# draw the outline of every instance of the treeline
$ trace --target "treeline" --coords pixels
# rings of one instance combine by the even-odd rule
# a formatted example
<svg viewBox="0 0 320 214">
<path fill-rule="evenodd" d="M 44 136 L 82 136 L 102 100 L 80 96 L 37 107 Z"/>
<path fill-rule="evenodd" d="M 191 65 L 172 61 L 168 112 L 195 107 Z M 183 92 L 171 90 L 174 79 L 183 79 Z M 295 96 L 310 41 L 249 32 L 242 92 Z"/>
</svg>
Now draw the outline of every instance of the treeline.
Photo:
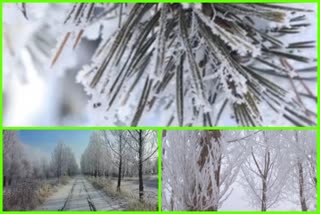
<svg viewBox="0 0 320 214">
<path fill-rule="evenodd" d="M 79 170 L 75 157 L 73 153 L 69 147 L 63 143 L 58 143 L 55 148 L 50 158 L 43 155 L 40 159 L 37 153 L 30 148 L 20 142 L 16 131 L 12 131 L 5 130 L 3 133 L 3 164 L 4 169 L 3 184 L 4 187 L 10 186 L 27 179 L 40 179 L 58 178 L 58 179 L 62 176 L 71 176 L 77 174 Z"/>
<path fill-rule="evenodd" d="M 81 158 L 81 169 L 83 174 L 98 177 L 104 176 L 107 177 L 112 176 L 117 178 L 117 191 L 121 191 L 121 181 L 124 176 L 128 177 L 139 176 L 139 197 L 142 201 L 144 194 L 143 175 L 149 174 L 157 174 L 158 165 L 157 164 L 157 132 L 148 130 L 130 130 L 132 131 L 121 130 L 109 131 L 104 130 L 102 131 L 97 131 L 92 133 L 89 144 Z"/>
<path fill-rule="evenodd" d="M 57 184 L 61 183 L 65 184 L 68 180 L 67 176 L 72 176 L 78 173 L 79 171 L 74 154 L 68 146 L 63 143 L 58 143 L 51 155 L 47 155 L 21 142 L 16 131 L 10 131 L 4 130 L 3 135 L 3 210 L 31 210 L 43 202 L 51 193 Z"/>
</svg>

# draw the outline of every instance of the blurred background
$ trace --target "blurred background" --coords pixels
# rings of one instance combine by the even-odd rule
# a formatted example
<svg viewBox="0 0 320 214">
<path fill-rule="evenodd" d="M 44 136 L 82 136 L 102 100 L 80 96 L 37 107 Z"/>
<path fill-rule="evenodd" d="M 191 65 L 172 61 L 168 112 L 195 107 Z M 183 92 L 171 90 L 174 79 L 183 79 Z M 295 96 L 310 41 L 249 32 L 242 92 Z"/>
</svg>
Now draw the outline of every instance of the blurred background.
<svg viewBox="0 0 320 214">
<path fill-rule="evenodd" d="M 62 61 L 50 68 L 50 65 L 58 40 L 61 36 L 61 32 L 64 30 L 61 25 L 64 18 L 60 13 L 70 8 L 70 4 L 50 4 L 42 3 L 40 4 L 27 4 L 27 17 L 24 17 L 21 4 L 5 4 L 3 12 L 3 47 L 2 51 L 3 63 L 3 83 L 2 87 L 3 99 L 3 125 L 8 126 L 48 126 L 79 125 L 90 125 L 88 117 L 86 105 L 88 98 L 84 92 L 82 86 L 76 82 L 75 77 L 77 73 L 83 65 L 89 63 L 92 54 L 97 43 L 96 41 L 90 41 L 82 40 L 76 50 L 67 50 L 61 56 Z"/>
</svg>

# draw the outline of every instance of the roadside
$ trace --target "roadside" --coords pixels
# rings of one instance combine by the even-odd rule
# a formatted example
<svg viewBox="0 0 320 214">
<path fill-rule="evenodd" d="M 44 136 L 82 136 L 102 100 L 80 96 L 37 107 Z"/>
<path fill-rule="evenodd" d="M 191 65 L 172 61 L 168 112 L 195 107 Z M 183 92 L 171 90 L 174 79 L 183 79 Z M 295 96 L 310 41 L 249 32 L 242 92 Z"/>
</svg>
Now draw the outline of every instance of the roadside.
<svg viewBox="0 0 320 214">
<path fill-rule="evenodd" d="M 144 179 L 144 200 L 142 201 L 139 200 L 139 190 L 138 188 L 139 182 L 137 177 L 126 177 L 121 180 L 121 188 L 120 193 L 116 191 L 117 182 L 116 178 L 97 177 L 90 176 L 92 177 L 86 177 L 96 188 L 100 189 L 105 192 L 105 194 L 111 197 L 115 197 L 124 199 L 128 201 L 128 210 L 132 211 L 136 211 L 149 210 L 156 211 L 158 208 L 158 181 L 157 176 L 146 176 Z"/>
<path fill-rule="evenodd" d="M 46 180 L 25 179 L 18 182 L 14 185 L 9 186 L 4 188 L 3 193 L 3 209 L 6 210 L 17 210 L 15 211 L 24 210 L 32 210 L 36 207 L 40 205 L 49 197 L 61 188 L 69 183 L 70 178 L 66 176 L 61 178 L 59 183 L 57 178 Z"/>
</svg>

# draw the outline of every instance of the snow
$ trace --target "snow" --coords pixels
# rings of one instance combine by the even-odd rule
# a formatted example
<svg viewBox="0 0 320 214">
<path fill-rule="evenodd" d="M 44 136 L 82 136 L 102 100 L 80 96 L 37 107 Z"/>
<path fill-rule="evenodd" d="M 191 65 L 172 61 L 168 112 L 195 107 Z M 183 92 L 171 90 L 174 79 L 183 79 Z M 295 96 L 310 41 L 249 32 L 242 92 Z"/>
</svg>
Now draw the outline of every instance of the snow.
<svg viewBox="0 0 320 214">
<path fill-rule="evenodd" d="M 154 203 L 158 203 L 158 176 L 156 175 L 147 175 L 143 177 L 144 187 L 144 192 L 145 198 L 149 201 Z M 130 196 L 136 199 L 138 199 L 139 187 L 139 178 L 137 177 L 124 177 L 121 181 L 121 190 L 130 194 Z M 113 183 L 115 187 L 117 183 L 117 178 L 111 178 Z"/>
<path fill-rule="evenodd" d="M 163 65 L 160 70 L 156 68 L 156 57 L 167 63 L 167 56 L 173 56 L 175 62 L 186 47 L 182 46 L 180 39 L 174 41 L 171 47 L 167 47 L 163 56 L 164 45 L 163 40 L 156 38 L 155 42 L 146 50 L 149 54 L 155 48 L 152 58 L 140 79 L 138 85 L 129 91 L 138 71 L 134 69 L 130 76 L 121 75 L 120 79 L 124 81 L 122 86 L 118 88 L 119 82 L 111 94 L 109 91 L 126 60 L 132 61 L 129 55 L 131 50 L 126 50 L 120 63 L 115 63 L 116 56 L 112 58 L 95 88 L 90 86 L 91 81 L 106 56 L 110 51 L 112 41 L 119 30 L 119 21 L 116 17 L 118 13 L 118 8 L 100 20 L 82 18 L 78 20 L 73 12 L 65 25 L 63 23 L 68 13 L 72 10 L 74 4 L 26 4 L 30 19 L 26 20 L 15 4 L 4 4 L 3 21 L 5 25 L 3 39 L 10 40 L 4 43 L 3 56 L 4 61 L 3 78 L 7 80 L 4 84 L 3 89 L 6 95 L 4 117 L 4 124 L 12 126 L 31 125 L 78 125 L 117 126 L 131 125 L 137 108 L 144 82 L 149 77 L 154 83 L 144 112 L 138 125 L 164 126 L 173 118 L 171 125 L 177 125 L 177 117 L 174 76 L 170 82 L 157 93 L 154 87 L 157 81 L 167 76 L 163 74 L 154 74 L 155 69 L 158 73 L 164 73 Z M 231 68 L 226 59 L 216 71 L 209 72 L 201 79 L 196 80 L 191 74 L 196 67 L 185 63 L 185 76 L 184 125 L 203 125 L 201 117 L 191 114 L 194 105 L 200 115 L 208 113 L 213 121 L 218 119 L 217 113 L 227 97 L 229 101 L 216 126 L 235 126 L 232 104 L 247 104 L 246 99 L 235 96 L 229 85 L 234 82 L 236 94 L 243 97 L 248 91 L 248 77 Z M 196 22 L 198 16 L 208 26 L 212 33 L 229 45 L 231 49 L 243 56 L 260 56 L 261 44 L 253 44 L 248 38 L 245 31 L 239 29 L 239 37 L 217 24 L 213 26 L 211 20 L 201 12 L 201 4 L 182 3 L 183 8 L 193 10 L 192 19 L 192 31 L 187 38 L 198 38 Z M 282 106 L 278 106 L 278 115 L 264 102 L 258 103 L 258 107 L 262 117 L 262 121 L 258 121 L 258 117 L 253 113 L 249 113 L 257 120 L 257 125 L 270 126 L 292 126 L 290 122 L 281 118 L 285 105 L 292 105 L 290 101 L 297 98 L 287 80 L 261 74 L 289 91 L 285 98 L 288 103 Z M 72 115 L 61 116 L 63 94 L 67 87 L 61 87 L 61 80 L 70 69 L 77 70 L 77 83 L 81 84 L 84 89 L 69 93 L 75 98 L 68 102 L 71 106 L 77 106 L 77 112 Z M 317 12 L 308 12 L 307 17 L 311 23 L 311 27 L 305 27 L 305 31 L 300 34 L 293 34 L 277 38 L 287 45 L 293 42 L 304 40 L 316 40 Z M 33 45 L 34 34 L 43 32 L 54 39 L 50 43 L 50 57 L 42 54 Z M 261 16 L 257 27 L 263 29 L 287 25 L 287 20 L 294 15 L 286 13 L 286 18 L 280 23 L 262 21 Z M 51 69 L 49 65 L 67 33 L 71 33 L 67 43 L 55 65 Z M 93 57 L 86 50 L 80 47 L 87 39 L 100 45 Z M 197 60 L 201 60 L 205 48 L 203 38 L 194 50 Z M 229 82 L 222 81 L 223 86 L 216 90 L 212 86 L 215 79 L 221 78 L 225 80 L 228 74 L 233 74 Z M 310 9 L 317 11 L 316 4 L 309 3 L 301 4 L 286 4 L 291 7 Z M 97 16 L 113 7 L 113 4 L 97 4 Z M 313 100 L 303 98 L 303 102 L 306 108 L 316 112 L 316 104 Z M 122 24 L 124 24 L 134 6 L 133 4 L 123 8 Z M 295 53 L 316 59 L 316 48 Z M 209 105 L 204 97 L 217 92 L 219 95 L 214 105 Z M 127 49 L 132 49 L 140 35 L 139 28 L 127 45 Z M 316 65 L 315 60 L 305 64 L 287 60 L 295 68 Z M 317 82 L 306 82 L 313 95 L 317 96 Z M 194 93 L 195 89 L 188 85 L 202 87 L 199 81 L 204 81 L 205 94 L 199 91 Z M 81 30 L 84 30 L 79 46 L 73 51 L 73 46 Z M 36 50 L 37 57 L 40 61 L 40 67 L 33 58 L 29 50 Z M 155 14 L 153 10 L 140 20 L 147 21 Z M 295 80 L 297 91 L 305 91 L 304 87 Z M 28 83 L 24 85 L 20 79 L 25 74 L 28 78 Z M 155 103 L 151 109 L 149 102 L 152 97 L 157 98 Z M 288 68 L 290 77 L 298 76 L 294 71 Z M 74 79 L 66 84 L 74 89 Z M 228 13 L 224 14 L 213 14 L 228 19 Z M 85 5 L 84 13 L 89 15 L 89 6 Z M 79 55 L 85 56 L 91 62 L 83 61 Z M 294 111 L 303 111 L 304 108 L 295 107 Z M 243 64 L 248 65 L 252 62 L 252 58 Z M 161 28 L 157 25 L 154 29 L 155 33 Z M 111 105 L 111 99 L 117 95 L 115 100 Z M 96 109 L 96 103 L 100 103 L 100 107 Z M 220 59 L 224 55 L 216 54 Z M 159 8 L 165 8 L 160 3 Z M 206 70 L 213 70 L 207 66 Z M 173 28 L 171 33 L 177 31 Z M 79 4 L 74 7 L 79 9 Z M 48 26 L 44 31 L 43 26 Z M 120 53 L 118 48 L 116 55 Z M 276 65 L 280 63 L 272 61 Z M 225 68 L 231 69 L 225 72 Z M 15 54 L 9 53 L 13 50 Z M 24 37 L 19 37 L 23 33 Z M 83 65 L 87 66 L 80 69 Z M 262 86 L 261 91 L 265 90 Z"/>
<path fill-rule="evenodd" d="M 70 180 L 67 185 L 60 185 L 56 188 L 58 188 L 58 191 L 56 192 L 45 201 L 44 204 L 43 204 L 35 209 L 36 210 L 52 210 L 56 211 L 62 208 L 72 188 L 74 181 L 74 179 Z"/>
<path fill-rule="evenodd" d="M 98 211 L 125 210 L 127 205 L 124 200 L 115 199 L 108 196 L 103 192 L 94 188 L 84 177 L 78 176 L 69 181 L 68 185 L 60 186 L 58 187 L 58 191 L 51 196 L 46 200 L 44 204 L 35 209 L 39 211 L 41 210 L 56 211 L 63 209 L 63 211 L 89 211 L 91 210 L 88 203 L 88 199 L 92 202 L 97 212 Z"/>
<path fill-rule="evenodd" d="M 314 171 L 316 142 L 315 131 L 221 131 L 222 135 L 221 143 L 222 148 L 221 181 L 221 186 L 216 195 L 219 199 L 219 211 L 251 211 L 260 210 L 261 206 L 261 177 L 258 176 L 259 172 L 253 159 L 251 153 L 252 151 L 257 162 L 263 171 L 271 163 L 272 170 L 268 172 L 267 183 L 268 189 L 266 193 L 267 197 L 266 204 L 269 211 L 294 211 L 301 210 L 299 199 L 299 178 L 296 172 L 296 161 L 297 159 L 303 162 L 304 178 L 304 193 L 309 211 L 315 210 L 316 198 L 316 189 L 312 181 L 315 176 Z M 201 142 L 199 141 L 197 131 L 167 131 L 163 144 L 163 158 L 162 194 L 163 210 L 206 210 L 206 206 L 193 207 L 195 201 L 195 196 L 209 200 L 211 195 L 207 193 L 206 188 L 202 188 L 212 175 L 208 173 L 204 177 L 204 172 L 198 169 L 199 160 L 198 157 L 198 152 Z M 270 163 L 265 159 L 270 152 Z M 217 164 L 217 159 L 207 158 Z M 212 148 L 216 155 L 218 148 Z M 305 154 L 310 154 L 313 158 L 309 158 Z M 224 191 L 229 192 L 224 196 L 218 195 L 226 193 Z M 199 134 L 206 131 L 198 131 Z M 217 147 L 213 143 L 211 147 Z M 233 179 L 231 174 L 234 174 Z M 237 170 L 241 169 L 238 173 Z"/>
</svg>

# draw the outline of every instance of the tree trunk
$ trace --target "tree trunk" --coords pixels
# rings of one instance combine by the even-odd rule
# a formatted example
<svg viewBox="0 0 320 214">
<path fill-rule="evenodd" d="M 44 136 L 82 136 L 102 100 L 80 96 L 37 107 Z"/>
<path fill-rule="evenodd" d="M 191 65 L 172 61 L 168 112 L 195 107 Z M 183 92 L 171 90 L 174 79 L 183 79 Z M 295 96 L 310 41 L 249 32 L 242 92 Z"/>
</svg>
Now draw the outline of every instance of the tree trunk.
<svg viewBox="0 0 320 214">
<path fill-rule="evenodd" d="M 205 131 L 205 133 L 201 139 L 200 142 L 201 150 L 199 158 L 197 162 L 199 168 L 200 173 L 208 160 L 209 152 L 212 152 L 212 148 L 215 147 L 219 147 L 217 150 L 220 150 L 220 145 L 221 147 L 220 142 L 221 132 L 218 130 L 215 130 L 211 131 Z M 210 197 L 215 197 L 213 194 L 213 185 L 217 188 L 219 189 L 220 185 L 220 178 L 221 164 L 221 160 L 222 158 L 220 153 L 216 154 L 212 154 L 212 156 L 216 156 L 218 160 L 217 165 L 217 170 L 214 171 L 215 181 L 215 183 L 210 183 L 208 187 L 207 188 L 207 195 Z M 218 211 L 218 202 L 217 204 L 213 204 L 206 209 L 206 211 Z M 197 204 L 198 202 L 196 198 L 194 200 L 196 207 L 191 208 L 194 210 L 198 210 Z M 203 201 L 203 205 L 204 204 L 208 203 L 205 201 Z M 212 143 L 211 139 L 214 139 L 214 142 Z M 200 187 L 195 187 L 198 188 L 202 188 Z"/>
<path fill-rule="evenodd" d="M 266 194 L 267 188 L 266 180 L 263 176 L 262 181 L 262 192 L 261 207 L 261 211 L 267 211 L 267 205 L 266 207 L 267 202 L 267 198 Z"/>
<path fill-rule="evenodd" d="M 301 162 L 300 161 L 296 164 L 298 165 L 299 179 L 299 197 L 301 206 L 301 210 L 303 211 L 307 211 L 308 210 L 305 197 L 304 180 L 303 171 L 303 167 Z"/>
<path fill-rule="evenodd" d="M 121 177 L 122 165 L 122 157 L 120 156 L 119 164 L 118 173 L 118 180 L 117 187 L 117 191 L 120 192 L 121 181 Z"/>
<path fill-rule="evenodd" d="M 122 164 L 122 139 L 120 136 L 119 143 L 119 161 L 118 176 L 117 191 L 120 192 L 121 180 Z"/>
<path fill-rule="evenodd" d="M 143 201 L 144 194 L 143 177 L 143 146 L 142 131 L 139 131 L 139 197 L 140 201 Z"/>
<path fill-rule="evenodd" d="M 124 160 L 122 172 L 122 178 L 126 177 L 125 176 L 126 169 L 126 165 L 127 161 L 125 160 Z"/>
<path fill-rule="evenodd" d="M 119 165 L 118 176 L 118 180 L 117 191 L 120 192 L 121 178 L 121 172 L 122 168 L 121 170 L 122 166 L 121 168 L 122 164 L 122 157 L 120 157 Z"/>
<path fill-rule="evenodd" d="M 173 211 L 174 209 L 174 194 L 173 190 L 171 190 L 171 194 L 170 203 L 170 210 Z"/>
</svg>

